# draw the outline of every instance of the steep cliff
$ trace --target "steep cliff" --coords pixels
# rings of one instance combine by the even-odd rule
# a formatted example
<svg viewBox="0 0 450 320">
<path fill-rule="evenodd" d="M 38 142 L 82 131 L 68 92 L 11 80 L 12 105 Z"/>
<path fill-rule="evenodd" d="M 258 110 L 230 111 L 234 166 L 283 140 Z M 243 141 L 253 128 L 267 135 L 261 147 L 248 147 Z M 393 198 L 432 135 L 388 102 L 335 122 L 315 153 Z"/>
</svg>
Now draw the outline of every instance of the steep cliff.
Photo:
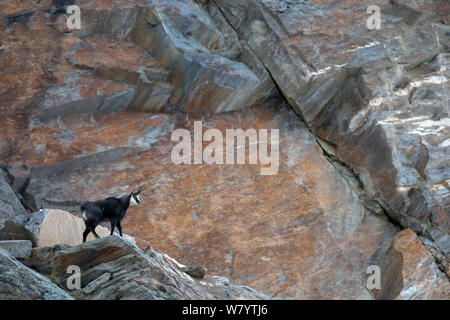
<svg viewBox="0 0 450 320">
<path fill-rule="evenodd" d="M 372 1 L 352 0 L 333 4 L 328 1 L 239 0 L 41 1 L 4 1 L 0 2 L 0 109 L 0 164 L 6 171 L 4 192 L 16 192 L 27 209 L 58 208 L 77 214 L 80 202 L 121 195 L 143 184 L 144 207 L 131 208 L 123 223 L 125 232 L 188 265 L 203 265 L 214 275 L 225 276 L 239 284 L 248 285 L 272 297 L 308 299 L 449 298 L 449 183 L 450 175 L 447 84 L 449 59 L 448 1 Z M 261 164 L 239 165 L 176 164 L 171 160 L 173 130 L 182 128 L 194 133 L 195 121 L 201 121 L 204 129 L 215 128 L 226 137 L 226 129 L 279 129 L 279 167 L 276 175 L 260 175 Z M 16 211 L 10 199 L 1 195 L 8 212 L 0 211 L 0 237 L 29 239 L 23 208 Z M 65 8 L 72 3 L 81 7 L 81 30 L 67 30 Z M 373 291 L 366 287 L 367 268 L 373 264 L 381 266 L 383 289 Z M 368 5 L 381 7 L 381 30 L 367 30 Z M 138 284 L 131 292 L 144 291 Z M 223 148 L 224 156 L 234 151 Z M 169 297 L 181 298 L 181 292 Z"/>
</svg>

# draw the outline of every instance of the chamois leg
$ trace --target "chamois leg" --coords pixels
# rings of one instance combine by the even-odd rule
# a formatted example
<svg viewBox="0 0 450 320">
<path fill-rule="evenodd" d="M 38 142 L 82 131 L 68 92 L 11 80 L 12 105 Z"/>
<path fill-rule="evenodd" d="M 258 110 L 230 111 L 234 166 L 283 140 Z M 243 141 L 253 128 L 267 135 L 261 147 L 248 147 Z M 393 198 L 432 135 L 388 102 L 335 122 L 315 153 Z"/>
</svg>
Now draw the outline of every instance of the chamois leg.
<svg viewBox="0 0 450 320">
<path fill-rule="evenodd" d="M 83 243 L 86 242 L 86 239 L 90 231 L 90 229 L 86 224 L 86 228 L 84 232 L 83 233 Z"/>
<path fill-rule="evenodd" d="M 119 231 L 121 237 L 123 237 L 121 223 L 121 221 L 119 220 L 116 225 Z"/>
<path fill-rule="evenodd" d="M 86 227 L 89 228 L 90 232 L 92 232 L 92 233 L 96 239 L 100 238 L 96 232 L 95 231 L 96 226 L 97 228 L 97 224 L 96 222 L 91 220 L 91 221 L 86 222 Z"/>
<path fill-rule="evenodd" d="M 113 234 L 116 224 L 117 221 L 116 220 L 112 220 L 111 223 L 111 231 L 110 235 L 114 235 Z"/>
<path fill-rule="evenodd" d="M 95 227 L 91 229 L 91 231 L 97 240 L 98 239 L 101 237 L 95 232 Z"/>
</svg>

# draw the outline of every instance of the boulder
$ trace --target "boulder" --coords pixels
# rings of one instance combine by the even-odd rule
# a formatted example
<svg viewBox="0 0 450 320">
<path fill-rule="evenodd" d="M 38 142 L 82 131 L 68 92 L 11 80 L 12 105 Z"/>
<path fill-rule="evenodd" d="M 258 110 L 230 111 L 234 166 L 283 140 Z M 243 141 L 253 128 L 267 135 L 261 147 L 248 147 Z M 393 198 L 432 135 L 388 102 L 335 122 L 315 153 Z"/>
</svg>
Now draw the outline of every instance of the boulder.
<svg viewBox="0 0 450 320">
<path fill-rule="evenodd" d="M 83 219 L 68 212 L 60 210 L 47 209 L 34 213 L 26 223 L 25 227 L 34 235 L 37 247 L 50 247 L 59 244 L 63 244 L 71 246 L 77 245 L 82 243 L 82 235 L 85 229 L 85 224 Z M 110 230 L 100 224 L 96 229 L 97 234 L 101 237 L 105 237 L 110 235 Z M 136 243 L 135 239 L 125 234 L 124 237 L 133 243 Z M 96 238 L 95 237 L 90 233 L 87 239 L 87 242 Z"/>
<path fill-rule="evenodd" d="M 142 184 L 146 187 L 144 207 L 131 208 L 123 222 L 124 229 L 188 265 L 206 266 L 210 275 L 229 277 L 235 283 L 248 285 L 273 297 L 307 299 L 347 299 L 396 298 L 404 288 L 403 255 L 391 245 L 401 224 L 430 241 L 422 240 L 444 270 L 448 270 L 449 236 L 449 177 L 446 90 L 449 66 L 447 2 L 442 0 L 420 1 L 350 0 L 337 3 L 326 0 L 222 0 L 208 1 L 178 0 L 87 0 L 82 3 L 83 27 L 80 31 L 65 30 L 66 15 L 50 1 L 41 2 L 8 0 L 0 2 L 0 68 L 0 103 L 0 166 L 5 166 L 14 177 L 13 184 L 36 201 L 35 207 L 56 208 L 77 212 L 81 202 L 121 195 Z M 204 127 L 217 129 L 224 134 L 228 128 L 280 129 L 280 161 L 277 175 L 260 176 L 261 165 L 175 165 L 171 158 L 171 133 L 176 127 L 193 131 L 193 121 L 203 121 Z M 0 230 L 11 239 L 32 239 L 50 234 L 61 237 L 50 223 L 41 231 L 42 216 L 23 230 L 29 216 L 10 214 Z M 364 285 L 368 265 L 381 264 L 391 285 L 373 296 Z M 367 30 L 367 6 L 375 4 L 382 9 L 382 29 Z M 93 294 L 112 279 L 105 273 L 86 290 Z M 67 230 L 68 242 L 81 235 L 83 225 Z M 276 86 L 285 99 L 270 99 Z M 428 268 L 434 270 L 433 260 L 425 259 Z"/>
<path fill-rule="evenodd" d="M 7 251 L 15 258 L 29 258 L 31 254 L 32 244 L 32 242 L 28 240 L 11 240 L 9 241 L 0 241 L 0 249 L 6 250 Z"/>
<path fill-rule="evenodd" d="M 201 279 L 203 279 L 204 278 L 207 271 L 207 269 L 203 267 L 191 266 L 185 266 L 181 268 L 181 270 L 189 275 L 194 278 Z"/>
<path fill-rule="evenodd" d="M 68 61 L 75 67 L 83 69 L 94 70 L 96 76 L 118 82 L 125 83 L 134 89 L 131 100 L 124 100 L 122 104 L 115 101 L 110 101 L 110 103 L 99 108 L 100 113 L 114 110 L 114 105 L 121 105 L 130 109 L 144 111 L 158 111 L 163 109 L 168 106 L 168 100 L 171 96 L 175 86 L 165 81 L 167 77 L 167 73 L 151 55 L 145 52 L 130 40 L 94 35 L 85 39 L 82 46 L 77 46 L 73 48 L 67 56 Z"/>
<path fill-rule="evenodd" d="M 128 241 L 116 236 L 98 239 L 72 248 L 65 246 L 59 246 L 33 249 L 33 255 L 26 263 L 46 275 L 61 287 L 66 289 L 74 297 L 81 299 L 135 300 L 160 299 L 267 299 L 268 297 L 249 288 L 231 285 L 227 279 L 214 278 L 196 281 L 182 271 L 175 260 L 165 255 L 152 251 L 152 256 L 146 253 Z M 81 273 L 81 288 L 72 290 L 67 288 L 67 279 L 72 274 L 67 271 L 69 266 L 79 266 Z"/>
<path fill-rule="evenodd" d="M 48 279 L 35 271 L 25 266 L 18 261 L 10 254 L 6 251 L 0 248 L 0 300 L 73 300 L 71 296 Z"/>
</svg>

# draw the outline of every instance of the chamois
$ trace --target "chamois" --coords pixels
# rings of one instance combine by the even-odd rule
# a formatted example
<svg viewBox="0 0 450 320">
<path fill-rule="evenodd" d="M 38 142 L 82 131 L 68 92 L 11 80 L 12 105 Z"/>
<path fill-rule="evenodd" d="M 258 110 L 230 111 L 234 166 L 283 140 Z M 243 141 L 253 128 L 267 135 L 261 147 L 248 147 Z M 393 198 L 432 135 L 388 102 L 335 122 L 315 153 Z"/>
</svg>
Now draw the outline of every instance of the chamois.
<svg viewBox="0 0 450 320">
<path fill-rule="evenodd" d="M 85 242 L 89 232 L 92 232 L 95 237 L 99 238 L 98 234 L 94 230 L 100 222 L 106 220 L 110 221 L 111 225 L 111 231 L 110 235 L 112 235 L 116 226 L 120 232 L 120 236 L 123 237 L 122 231 L 121 220 L 123 219 L 130 204 L 140 206 L 142 202 L 138 195 L 143 191 L 143 187 L 139 187 L 138 191 L 134 191 L 128 195 L 118 198 L 111 197 L 106 199 L 92 202 L 85 202 L 80 207 L 86 227 L 85 231 L 83 233 L 83 243 Z"/>
</svg>

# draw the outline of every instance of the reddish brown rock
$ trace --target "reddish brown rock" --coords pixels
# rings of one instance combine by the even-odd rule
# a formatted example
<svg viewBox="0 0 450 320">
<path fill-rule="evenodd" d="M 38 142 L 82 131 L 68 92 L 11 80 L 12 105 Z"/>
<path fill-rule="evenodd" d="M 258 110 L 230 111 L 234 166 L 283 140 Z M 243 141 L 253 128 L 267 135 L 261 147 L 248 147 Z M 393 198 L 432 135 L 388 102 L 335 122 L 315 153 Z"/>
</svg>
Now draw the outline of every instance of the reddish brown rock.
<svg viewBox="0 0 450 320">
<path fill-rule="evenodd" d="M 34 168 L 33 173 L 40 168 L 67 162 L 71 160 L 80 161 L 85 157 L 110 151 L 108 161 L 115 160 L 111 153 L 115 150 L 119 152 L 128 149 L 136 151 L 149 149 L 159 136 L 167 134 L 173 126 L 171 116 L 162 114 L 158 115 L 135 113 L 118 113 L 95 115 L 86 114 L 67 117 L 63 119 L 34 123 L 34 128 L 28 135 L 28 142 L 17 147 L 16 152 L 8 162 L 11 167 L 23 165 Z"/>
<path fill-rule="evenodd" d="M 450 299 L 450 283 L 448 277 L 443 273 L 438 268 L 431 253 L 426 250 L 421 243 L 414 232 L 410 230 L 404 230 L 397 235 L 393 245 L 395 249 L 401 253 L 403 257 L 403 267 L 402 271 L 403 279 L 403 288 L 400 294 L 399 298 L 404 299 L 441 299 L 446 300 Z"/>
<path fill-rule="evenodd" d="M 0 108 L 3 116 L 0 120 L 0 133 L 2 140 L 0 151 L 2 160 L 7 159 L 14 150 L 14 138 L 27 139 L 27 129 L 32 125 L 33 118 L 46 120 L 58 116 L 88 112 L 102 112 L 125 109 L 133 97 L 134 89 L 128 85 L 97 77 L 90 71 L 73 68 L 66 60 L 65 53 L 82 42 L 71 33 L 63 33 L 54 28 L 52 24 L 54 20 L 52 15 L 45 6 L 26 15 L 21 13 L 20 18 L 0 25 L 1 50 L 0 67 L 0 79 L 1 83 L 0 96 Z M 5 14 L 0 10 L 0 17 Z"/>
<path fill-rule="evenodd" d="M 109 37 L 103 37 L 93 36 L 86 39 L 80 48 L 74 48 L 67 56 L 68 61 L 74 66 L 82 69 L 93 70 L 97 76 L 119 82 L 123 82 L 135 86 L 136 93 L 133 98 L 129 103 L 128 107 L 135 110 L 154 111 L 159 111 L 168 105 L 168 100 L 172 94 L 174 87 L 172 84 L 162 81 L 167 78 L 167 72 L 147 53 L 142 49 L 136 46 L 132 41 L 124 39 L 119 40 Z"/>
<path fill-rule="evenodd" d="M 433 300 L 437 299 L 446 300 L 450 299 L 450 283 L 447 275 L 440 270 L 431 253 L 425 249 L 415 233 L 409 229 L 405 229 L 397 234 L 392 245 L 380 263 L 382 281 L 381 290 L 374 290 L 375 294 L 378 299 L 429 300 Z"/>
<path fill-rule="evenodd" d="M 313 137 L 292 112 L 285 107 L 259 106 L 248 110 L 205 118 L 198 115 L 151 115 L 128 113 L 82 117 L 68 117 L 63 120 L 65 129 L 73 133 L 73 139 L 55 139 L 47 160 L 32 151 L 46 139 L 38 122 L 29 136 L 37 138 L 21 148 L 21 156 L 15 158 L 18 166 L 21 158 L 26 158 L 28 165 L 33 166 L 29 190 L 36 198 L 38 204 L 76 210 L 79 203 L 122 194 L 140 185 L 144 186 L 144 206 L 130 208 L 123 222 L 124 232 L 148 241 L 156 249 L 167 253 L 186 265 L 200 265 L 206 267 L 211 275 L 225 275 L 235 282 L 251 286 L 271 296 L 305 298 L 371 298 L 362 284 L 367 266 L 387 249 L 395 233 L 395 228 L 386 220 L 368 211 L 352 187 L 323 156 L 320 148 Z M 204 128 L 216 128 L 225 133 L 226 128 L 280 129 L 280 164 L 278 175 L 261 176 L 260 165 L 175 165 L 171 159 L 171 152 L 175 142 L 170 141 L 171 130 L 165 131 L 158 128 L 186 128 L 193 131 L 193 121 L 203 121 Z M 84 159 L 86 153 L 95 155 L 98 150 L 116 150 L 131 145 L 135 141 L 144 141 L 138 154 L 133 153 L 116 158 L 105 158 L 101 161 Z M 56 121 L 41 127 L 50 133 L 61 125 Z M 68 159 L 72 165 L 58 167 Z M 145 138 L 146 132 L 159 132 Z M 128 141 L 120 137 L 131 137 Z"/>
</svg>

